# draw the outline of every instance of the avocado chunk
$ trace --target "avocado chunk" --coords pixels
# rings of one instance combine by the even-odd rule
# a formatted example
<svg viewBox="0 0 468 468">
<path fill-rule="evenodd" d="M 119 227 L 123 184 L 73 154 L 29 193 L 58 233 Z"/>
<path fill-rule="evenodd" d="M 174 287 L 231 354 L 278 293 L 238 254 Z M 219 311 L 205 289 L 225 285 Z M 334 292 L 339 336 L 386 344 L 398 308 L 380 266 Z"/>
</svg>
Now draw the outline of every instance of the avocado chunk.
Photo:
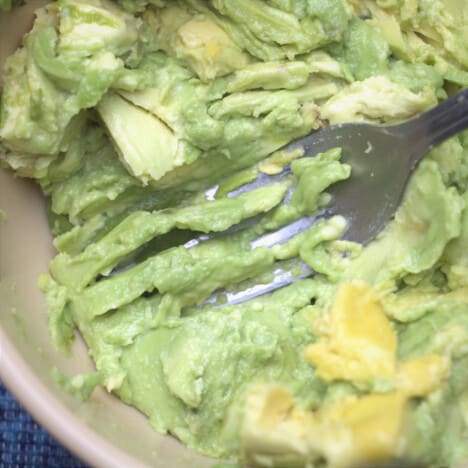
<svg viewBox="0 0 468 468">
<path fill-rule="evenodd" d="M 179 152 L 179 141 L 170 128 L 154 115 L 130 103 L 117 94 L 110 93 L 100 101 L 97 109 L 110 134 L 118 149 L 121 160 L 131 173 L 145 184 L 151 179 L 158 180 L 165 174 L 183 162 Z"/>
<path fill-rule="evenodd" d="M 162 10 L 159 16 L 159 24 L 158 39 L 162 47 L 167 53 L 180 59 L 190 66 L 202 81 L 209 81 L 219 76 L 223 76 L 236 70 L 244 68 L 250 61 L 249 57 L 229 36 L 215 21 L 208 17 L 194 16 L 185 9 L 178 6 L 171 6 Z"/>
</svg>

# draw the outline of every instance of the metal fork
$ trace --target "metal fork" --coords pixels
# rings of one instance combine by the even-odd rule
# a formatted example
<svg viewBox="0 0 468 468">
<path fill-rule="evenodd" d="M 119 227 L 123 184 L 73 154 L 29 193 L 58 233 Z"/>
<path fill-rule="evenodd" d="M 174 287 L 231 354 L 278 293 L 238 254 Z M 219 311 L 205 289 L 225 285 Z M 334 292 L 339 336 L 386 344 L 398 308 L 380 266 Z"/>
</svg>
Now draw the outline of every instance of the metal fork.
<svg viewBox="0 0 468 468">
<path fill-rule="evenodd" d="M 440 143 L 468 127 L 468 88 L 460 92 L 432 109 L 407 122 L 391 126 L 379 126 L 362 123 L 343 124 L 329 127 L 288 144 L 284 149 L 289 150 L 300 148 L 304 150 L 304 157 L 309 157 L 336 147 L 342 147 L 341 161 L 350 165 L 353 171 L 350 179 L 336 183 L 326 191 L 333 196 L 322 216 L 329 217 L 340 214 L 347 219 L 347 228 L 342 238 L 365 245 L 375 238 L 393 217 L 401 201 L 407 184 L 414 169 L 428 151 Z M 273 280 L 267 284 L 260 284 L 235 293 L 221 292 L 212 296 L 207 302 L 216 304 L 222 294 L 226 300 L 223 305 L 241 303 L 272 291 L 314 274 L 304 263 L 301 274 L 293 275 L 279 266 L 273 274 Z M 316 217 L 303 217 L 296 221 L 253 241 L 250 248 L 262 246 L 269 247 L 283 243 L 312 226 L 316 221 Z M 287 165 L 281 174 L 272 176 L 261 173 L 256 180 L 228 193 L 230 198 L 285 177 L 290 170 Z M 212 237 L 204 235 L 187 243 L 187 248 Z M 212 199 L 218 187 L 212 187 L 205 192 L 207 198 Z"/>
</svg>

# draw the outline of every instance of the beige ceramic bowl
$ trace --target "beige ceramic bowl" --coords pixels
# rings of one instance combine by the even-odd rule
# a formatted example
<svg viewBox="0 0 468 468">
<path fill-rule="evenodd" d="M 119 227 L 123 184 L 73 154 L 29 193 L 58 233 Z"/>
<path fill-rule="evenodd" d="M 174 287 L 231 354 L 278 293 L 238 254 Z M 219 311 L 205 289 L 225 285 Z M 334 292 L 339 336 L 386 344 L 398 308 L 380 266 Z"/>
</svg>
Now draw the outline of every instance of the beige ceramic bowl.
<svg viewBox="0 0 468 468">
<path fill-rule="evenodd" d="M 40 273 L 47 271 L 47 263 L 54 253 L 48 228 L 44 203 L 38 188 L 25 180 L 14 178 L 10 173 L 0 170 L 0 207 L 6 214 L 6 220 L 0 222 L 0 379 L 39 423 L 76 455 L 92 466 L 113 467 L 134 467 L 149 466 L 179 468 L 211 466 L 210 460 L 194 455 L 174 439 L 160 435 L 153 430 L 143 415 L 102 390 L 97 390 L 89 401 L 80 403 L 57 386 L 50 375 L 50 369 L 55 366 L 68 375 L 91 370 L 92 366 L 82 341 L 78 339 L 71 356 L 67 358 L 56 352 L 49 339 L 44 299 L 37 286 L 37 278 Z M 33 10 L 45 1 L 33 0 L 13 13 L 0 15 L 0 64 L 19 45 L 21 36 L 31 24 Z"/>
</svg>

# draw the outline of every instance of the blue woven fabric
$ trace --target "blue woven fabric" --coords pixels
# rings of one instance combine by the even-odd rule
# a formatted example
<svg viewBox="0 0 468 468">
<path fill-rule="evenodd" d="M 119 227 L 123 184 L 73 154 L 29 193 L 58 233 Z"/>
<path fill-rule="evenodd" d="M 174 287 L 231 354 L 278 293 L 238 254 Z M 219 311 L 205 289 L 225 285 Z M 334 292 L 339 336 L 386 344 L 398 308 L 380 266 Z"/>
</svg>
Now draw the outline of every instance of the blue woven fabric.
<svg viewBox="0 0 468 468">
<path fill-rule="evenodd" d="M 77 459 L 57 442 L 44 430 L 32 420 L 31 416 L 23 410 L 0 382 L 0 468 L 47 467 L 64 467 L 83 468 L 87 466 Z"/>
</svg>

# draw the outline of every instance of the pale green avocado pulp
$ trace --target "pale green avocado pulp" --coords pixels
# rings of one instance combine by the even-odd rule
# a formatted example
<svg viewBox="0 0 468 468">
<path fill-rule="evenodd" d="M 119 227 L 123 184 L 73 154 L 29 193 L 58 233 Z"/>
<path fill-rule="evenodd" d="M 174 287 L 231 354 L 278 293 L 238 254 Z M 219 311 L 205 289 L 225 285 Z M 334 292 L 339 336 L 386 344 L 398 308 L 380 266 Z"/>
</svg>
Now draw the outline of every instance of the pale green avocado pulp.
<svg viewBox="0 0 468 468">
<path fill-rule="evenodd" d="M 192 449 L 204 454 L 243 462 L 247 458 L 261 466 L 335 466 L 318 451 L 289 453 L 279 441 L 266 440 L 256 445 L 240 436 L 247 394 L 258 384 L 279 384 L 290 392 L 299 408 L 311 412 L 350 396 L 393 391 L 388 385 L 324 380 L 304 357 L 304 349 L 322 334 L 339 284 L 361 280 L 378 292 L 384 311 L 398 340 L 398 360 L 437 353 L 448 360 L 451 371 L 436 392 L 410 401 L 404 431 L 409 442 L 398 456 L 436 467 L 457 466 L 468 458 L 468 132 L 461 133 L 433 150 L 417 168 L 398 213 L 379 238 L 365 247 L 339 240 L 345 228 L 342 217 L 321 221 L 283 246 L 250 248 L 251 241 L 305 214 L 315 215 L 327 204 L 327 187 L 352 175 L 352 168 L 341 163 L 339 148 L 309 159 L 279 150 L 286 143 L 329 124 L 354 121 L 391 123 L 411 118 L 468 85 L 468 2 L 464 0 L 365 0 L 207 0 L 58 0 L 39 10 L 33 29 L 6 63 L 0 113 L 0 162 L 22 176 L 37 180 L 48 200 L 51 231 L 58 252 L 39 284 L 46 293 L 52 341 L 60 351 L 68 352 L 77 328 L 85 340 L 96 365 L 95 374 L 66 378 L 56 370 L 57 379 L 80 398 L 86 398 L 100 384 L 143 412 L 157 431 L 174 435 Z M 239 291 L 257 283 L 268 283 L 278 266 L 299 275 L 303 261 L 315 272 L 314 276 L 237 306 L 206 302 L 216 291 Z M 233 198 L 228 193 L 263 172 L 275 174 L 291 163 L 291 174 L 279 181 Z M 211 238 L 187 249 L 184 244 L 204 232 Z M 218 183 L 217 195 L 207 200 L 203 190 Z M 8 9 L 16 2 L 0 1 L 0 8 Z M 241 231 L 234 227 L 253 218 Z"/>
</svg>

